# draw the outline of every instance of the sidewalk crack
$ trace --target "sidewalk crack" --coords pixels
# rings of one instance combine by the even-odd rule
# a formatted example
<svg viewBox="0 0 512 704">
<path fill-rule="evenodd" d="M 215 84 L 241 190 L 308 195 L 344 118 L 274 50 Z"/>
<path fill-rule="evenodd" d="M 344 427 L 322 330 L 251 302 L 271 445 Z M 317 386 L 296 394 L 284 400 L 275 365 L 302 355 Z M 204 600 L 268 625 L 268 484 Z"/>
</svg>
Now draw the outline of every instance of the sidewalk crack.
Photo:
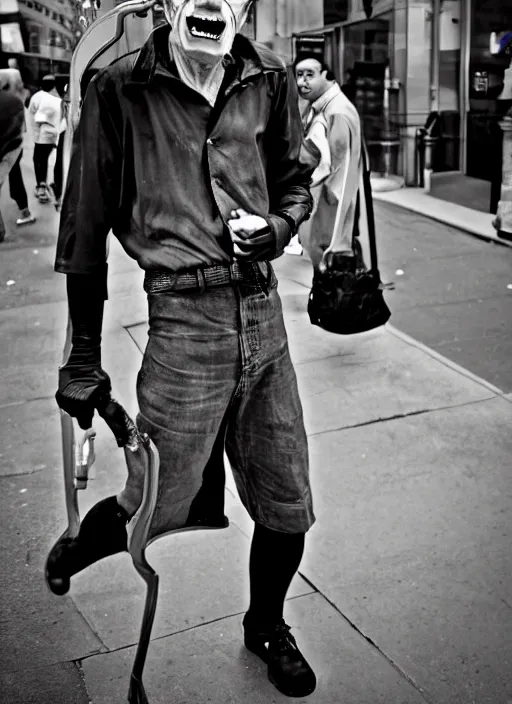
<svg viewBox="0 0 512 704">
<path fill-rule="evenodd" d="M 495 400 L 499 396 L 492 397 L 450 405 L 418 410 L 374 419 L 350 425 L 342 426 L 326 430 L 311 433 L 307 433 L 309 438 L 323 435 L 372 425 L 410 417 L 417 416 L 440 411 L 466 407 Z"/>
</svg>

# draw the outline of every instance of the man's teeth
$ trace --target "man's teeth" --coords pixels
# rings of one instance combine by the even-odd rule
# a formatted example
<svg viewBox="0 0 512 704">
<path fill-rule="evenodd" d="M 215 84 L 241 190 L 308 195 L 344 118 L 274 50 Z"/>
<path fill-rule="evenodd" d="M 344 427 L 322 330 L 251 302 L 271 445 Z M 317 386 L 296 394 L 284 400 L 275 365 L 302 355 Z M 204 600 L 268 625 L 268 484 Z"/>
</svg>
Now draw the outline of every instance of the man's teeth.
<svg viewBox="0 0 512 704">
<path fill-rule="evenodd" d="M 213 40 L 219 40 L 225 28 L 226 24 L 224 20 L 220 18 L 200 15 L 195 15 L 187 17 L 187 25 L 191 34 L 196 37 L 207 38 Z"/>
<path fill-rule="evenodd" d="M 190 30 L 192 35 L 199 37 L 201 37 L 218 40 L 220 36 L 216 34 L 212 34 L 200 31 L 194 27 Z"/>
</svg>

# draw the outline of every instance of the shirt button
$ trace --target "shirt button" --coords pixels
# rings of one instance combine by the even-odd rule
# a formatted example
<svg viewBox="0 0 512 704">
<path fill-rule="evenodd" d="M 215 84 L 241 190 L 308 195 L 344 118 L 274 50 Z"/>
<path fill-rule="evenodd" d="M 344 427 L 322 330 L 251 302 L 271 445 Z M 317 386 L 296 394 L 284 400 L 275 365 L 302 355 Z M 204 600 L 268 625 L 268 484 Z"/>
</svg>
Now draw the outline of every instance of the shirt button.
<svg viewBox="0 0 512 704">
<path fill-rule="evenodd" d="M 215 146 L 217 144 L 217 140 L 216 139 L 208 138 L 207 140 L 207 144 L 211 146 Z"/>
</svg>

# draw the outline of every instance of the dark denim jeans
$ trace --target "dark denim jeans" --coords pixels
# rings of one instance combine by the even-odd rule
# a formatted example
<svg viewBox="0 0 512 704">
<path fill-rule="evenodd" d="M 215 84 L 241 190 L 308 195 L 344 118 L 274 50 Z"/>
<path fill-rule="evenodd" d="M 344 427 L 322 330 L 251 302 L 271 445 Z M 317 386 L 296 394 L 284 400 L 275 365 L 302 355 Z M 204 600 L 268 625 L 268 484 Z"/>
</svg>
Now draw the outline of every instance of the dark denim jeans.
<svg viewBox="0 0 512 704">
<path fill-rule="evenodd" d="M 235 281 L 231 284 L 202 291 L 165 291 L 149 295 L 149 338 L 138 380 L 139 428 L 154 440 L 160 455 L 160 478 L 158 503 L 151 531 L 152 538 L 183 527 L 222 524 L 224 512 L 224 448 L 231 465 L 241 500 L 254 520 L 274 530 L 293 533 L 306 532 L 314 521 L 308 470 L 308 449 L 295 373 L 290 358 L 276 278 L 269 264 L 265 264 L 268 281 Z"/>
</svg>

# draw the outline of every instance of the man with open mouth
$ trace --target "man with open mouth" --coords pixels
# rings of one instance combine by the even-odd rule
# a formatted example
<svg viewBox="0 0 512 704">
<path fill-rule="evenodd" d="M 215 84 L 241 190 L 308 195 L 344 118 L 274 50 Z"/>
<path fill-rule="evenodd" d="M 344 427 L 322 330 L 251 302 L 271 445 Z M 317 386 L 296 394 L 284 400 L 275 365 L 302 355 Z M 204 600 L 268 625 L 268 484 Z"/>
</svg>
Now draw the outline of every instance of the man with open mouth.
<svg viewBox="0 0 512 704">
<path fill-rule="evenodd" d="M 225 527 L 223 454 L 228 456 L 242 502 L 255 523 L 250 555 L 250 604 L 243 621 L 246 646 L 267 662 L 269 679 L 283 694 L 302 698 L 315 690 L 316 679 L 283 618 L 285 596 L 302 559 L 306 533 L 314 522 L 309 476 L 307 442 L 294 368 L 291 363 L 276 280 L 270 261 L 279 256 L 313 207 L 309 187 L 312 168 L 300 161 L 302 135 L 295 82 L 289 79 L 284 62 L 270 51 L 239 34 L 253 0 L 162 0 L 168 23 L 156 29 L 141 50 L 123 57 L 94 77 L 87 89 L 74 142 L 62 211 L 55 270 L 66 274 L 74 343 L 69 359 L 60 370 L 57 402 L 86 429 L 110 392 L 110 379 L 101 366 L 101 328 L 106 285 L 106 240 L 110 229 L 144 271 L 149 310 L 149 339 L 138 378 L 139 429 L 153 439 L 160 456 L 159 498 L 150 533 L 152 539 L 177 529 Z M 98 559 L 126 549 L 126 525 L 139 507 L 143 485 L 131 476 L 120 494 L 104 499 L 86 514 L 78 538 L 55 546 L 47 561 L 46 578 L 53 593 L 66 594 L 72 576 Z"/>
</svg>

